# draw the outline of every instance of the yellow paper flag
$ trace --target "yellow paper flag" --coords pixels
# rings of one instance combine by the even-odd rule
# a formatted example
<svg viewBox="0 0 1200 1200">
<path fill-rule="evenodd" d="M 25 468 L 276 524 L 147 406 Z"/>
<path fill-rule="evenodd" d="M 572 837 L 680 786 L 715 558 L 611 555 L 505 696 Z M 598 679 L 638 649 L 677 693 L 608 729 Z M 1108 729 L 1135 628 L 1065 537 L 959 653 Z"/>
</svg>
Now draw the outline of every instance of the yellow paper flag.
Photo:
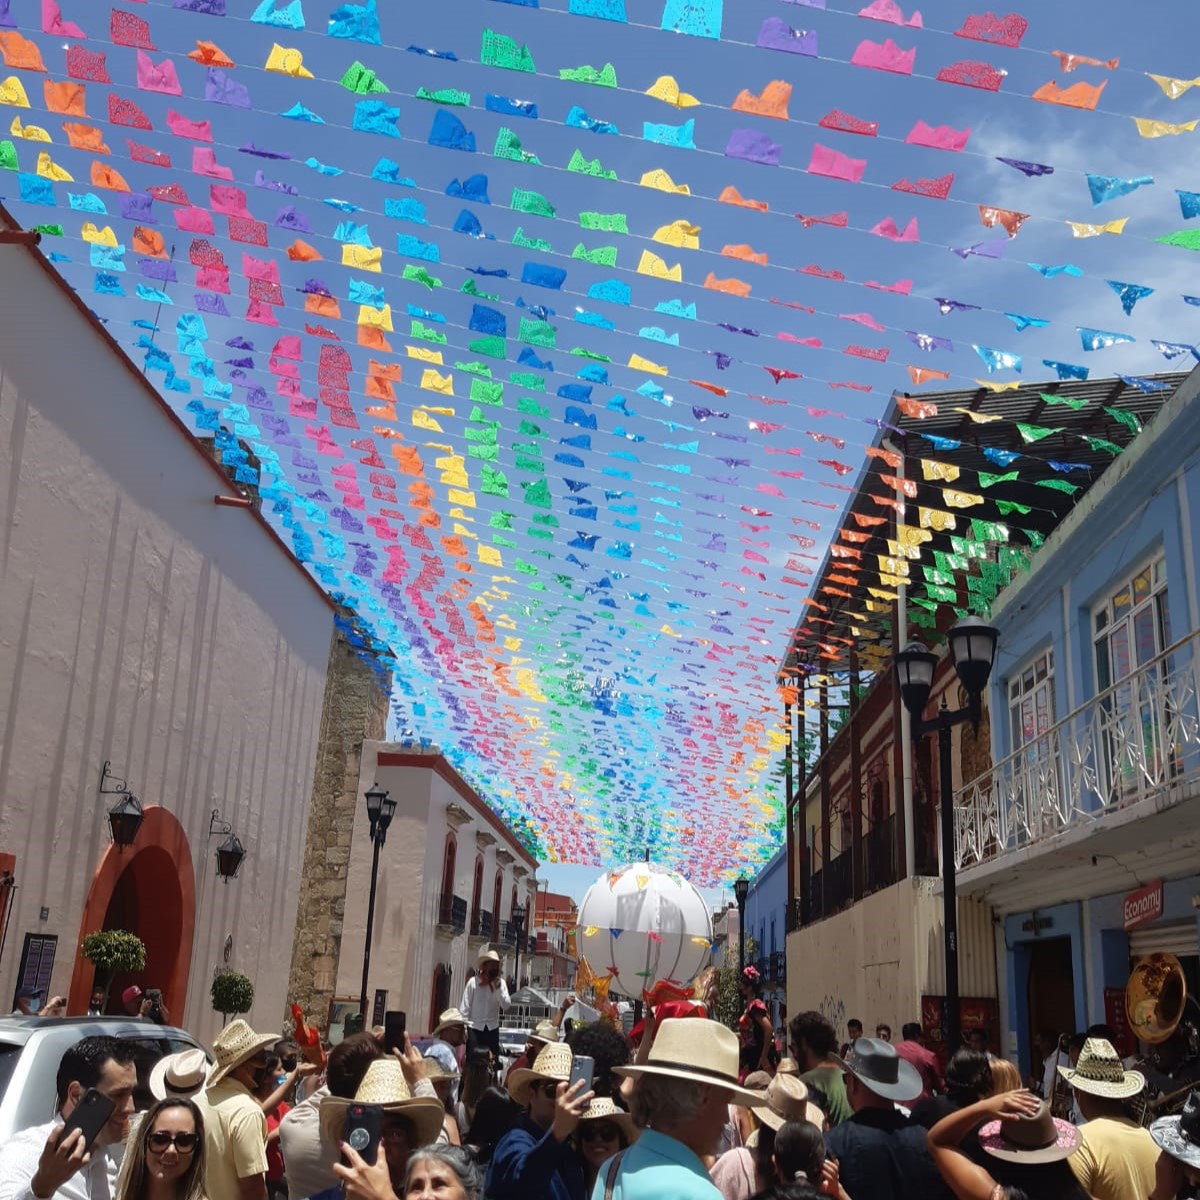
<svg viewBox="0 0 1200 1200">
<path fill-rule="evenodd" d="M 55 181 L 74 182 L 74 177 L 64 169 L 53 162 L 48 152 L 42 150 L 37 158 L 36 175 Z"/>
<path fill-rule="evenodd" d="M 643 250 L 637 269 L 638 273 L 673 282 L 682 282 L 682 269 L 681 264 L 669 265 L 662 258 L 647 250 Z"/>
<path fill-rule="evenodd" d="M 81 229 L 81 238 L 86 242 L 115 248 L 119 245 L 116 236 L 111 227 L 106 226 L 101 229 L 91 222 L 85 222 Z"/>
<path fill-rule="evenodd" d="M 288 75 L 298 78 L 313 79 L 313 74 L 303 66 L 303 57 L 302 52 L 296 49 L 285 48 L 276 43 L 272 47 L 265 65 L 265 70 Z"/>
<path fill-rule="evenodd" d="M 443 365 L 444 361 L 442 352 L 423 347 L 406 345 L 407 357 L 436 365 Z"/>
<path fill-rule="evenodd" d="M 947 488 L 942 491 L 944 503 L 951 508 L 968 508 L 984 504 L 984 498 L 980 495 L 971 494 Z"/>
<path fill-rule="evenodd" d="M 921 459 L 921 464 L 923 476 L 926 481 L 941 480 L 947 482 L 953 482 L 959 478 L 960 470 L 957 465 L 931 460 Z"/>
<path fill-rule="evenodd" d="M 966 416 L 976 423 L 990 423 L 1001 419 L 998 414 L 988 414 L 982 413 L 963 407 L 956 407 L 953 410 Z"/>
<path fill-rule="evenodd" d="M 668 375 L 668 367 L 653 362 L 637 354 L 632 354 L 627 365 L 632 369 L 660 375 Z M 670 631 L 664 627 L 664 632 Z"/>
<path fill-rule="evenodd" d="M 1171 136 L 1195 131 L 1200 120 L 1194 120 L 1180 124 L 1174 124 L 1143 118 L 1133 118 L 1139 134 L 1143 138 L 1159 138 L 1165 136 Z"/>
<path fill-rule="evenodd" d="M 421 389 L 428 390 L 448 395 L 453 395 L 453 375 L 443 375 L 431 368 L 424 371 L 419 385 Z"/>
<path fill-rule="evenodd" d="M 956 528 L 956 517 L 952 514 L 930 508 L 918 507 L 919 523 L 922 528 L 931 529 L 941 532 Z"/>
<path fill-rule="evenodd" d="M 1129 218 L 1121 218 L 1101 225 L 1087 223 L 1067 222 L 1076 238 L 1088 238 L 1106 234 L 1121 235 Z"/>
<path fill-rule="evenodd" d="M 342 245 L 342 265 L 361 270 L 381 273 L 382 248 L 376 247 L 366 247 L 352 243 Z"/>
<path fill-rule="evenodd" d="M 646 187 L 666 192 L 690 195 L 690 187 L 685 184 L 675 184 L 671 177 L 665 170 L 656 169 L 643 174 L 639 182 L 640 186 Z"/>
<path fill-rule="evenodd" d="M 0 104 L 11 106 L 26 108 L 31 106 L 21 80 L 15 75 L 0 81 Z"/>
<path fill-rule="evenodd" d="M 657 78 L 654 84 L 646 90 L 645 94 L 679 108 L 695 106 L 700 103 L 696 97 L 680 90 L 679 86 L 675 78 L 669 74 Z"/>
<path fill-rule="evenodd" d="M 680 219 L 659 227 L 653 235 L 652 240 L 677 247 L 689 249 L 700 249 L 698 234 L 702 228 Z"/>
<path fill-rule="evenodd" d="M 1200 77 L 1189 79 L 1184 79 L 1148 73 L 1148 77 L 1157 84 L 1169 99 L 1177 99 L 1193 87 L 1200 87 Z"/>
<path fill-rule="evenodd" d="M 376 308 L 372 305 L 361 305 L 356 323 L 360 326 L 368 326 L 390 332 L 394 331 L 390 304 L 385 304 L 380 308 Z"/>
</svg>

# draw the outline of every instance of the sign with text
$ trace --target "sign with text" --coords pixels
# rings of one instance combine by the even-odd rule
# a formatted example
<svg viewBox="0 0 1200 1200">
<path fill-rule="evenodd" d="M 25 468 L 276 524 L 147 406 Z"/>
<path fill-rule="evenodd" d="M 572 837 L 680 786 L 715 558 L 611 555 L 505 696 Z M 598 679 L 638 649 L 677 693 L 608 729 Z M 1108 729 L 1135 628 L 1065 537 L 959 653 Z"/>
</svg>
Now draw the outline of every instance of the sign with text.
<svg viewBox="0 0 1200 1200">
<path fill-rule="evenodd" d="M 1104 988 L 1105 1019 L 1114 1036 L 1112 1043 L 1121 1057 L 1129 1057 L 1137 1052 L 1136 1040 L 1129 1025 L 1126 1008 L 1124 988 Z"/>
<path fill-rule="evenodd" d="M 1126 895 L 1123 904 L 1123 929 L 1128 931 L 1153 921 L 1161 917 L 1163 910 L 1163 881 L 1158 880 Z"/>
</svg>

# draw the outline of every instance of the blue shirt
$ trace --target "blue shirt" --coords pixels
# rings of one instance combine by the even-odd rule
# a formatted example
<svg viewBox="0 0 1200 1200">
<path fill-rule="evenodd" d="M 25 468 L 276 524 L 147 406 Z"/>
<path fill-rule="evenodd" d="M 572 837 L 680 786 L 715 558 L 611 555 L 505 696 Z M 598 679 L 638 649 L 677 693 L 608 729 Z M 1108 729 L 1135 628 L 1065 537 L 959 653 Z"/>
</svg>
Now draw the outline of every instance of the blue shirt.
<svg viewBox="0 0 1200 1200">
<path fill-rule="evenodd" d="M 582 1166 L 571 1140 L 558 1142 L 550 1130 L 544 1130 L 523 1115 L 516 1127 L 499 1140 L 487 1172 L 484 1193 L 491 1200 L 585 1200 L 586 1188 Z"/>
<path fill-rule="evenodd" d="M 614 1183 L 613 1200 L 723 1200 L 722 1194 L 713 1183 L 700 1158 L 683 1143 L 650 1129 L 643 1131 L 637 1142 L 625 1151 Z M 591 1200 L 604 1200 L 609 1167 L 607 1162 L 602 1165 L 595 1184 Z"/>
</svg>

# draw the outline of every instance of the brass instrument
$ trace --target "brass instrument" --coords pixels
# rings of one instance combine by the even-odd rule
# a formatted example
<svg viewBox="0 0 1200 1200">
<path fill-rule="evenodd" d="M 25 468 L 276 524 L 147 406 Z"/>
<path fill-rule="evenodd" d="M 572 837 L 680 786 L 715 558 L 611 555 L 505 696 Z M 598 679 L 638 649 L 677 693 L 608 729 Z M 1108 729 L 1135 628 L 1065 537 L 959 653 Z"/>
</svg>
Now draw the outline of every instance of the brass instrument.
<svg viewBox="0 0 1200 1200">
<path fill-rule="evenodd" d="M 1147 1088 L 1132 1102 L 1134 1118 L 1147 1127 L 1155 1118 L 1180 1112 L 1200 1073 L 1200 1033 L 1195 1022 L 1186 1019 L 1189 1003 L 1196 1010 L 1196 999 L 1189 998 L 1185 973 L 1179 961 L 1173 954 L 1159 952 L 1143 957 L 1135 966 L 1125 989 L 1125 1009 L 1131 1030 L 1139 1040 L 1151 1046 L 1162 1046 L 1178 1035 L 1186 1040 L 1186 1051 L 1164 1071 L 1164 1056 L 1156 1050 L 1137 1064 L 1147 1075 Z"/>
</svg>

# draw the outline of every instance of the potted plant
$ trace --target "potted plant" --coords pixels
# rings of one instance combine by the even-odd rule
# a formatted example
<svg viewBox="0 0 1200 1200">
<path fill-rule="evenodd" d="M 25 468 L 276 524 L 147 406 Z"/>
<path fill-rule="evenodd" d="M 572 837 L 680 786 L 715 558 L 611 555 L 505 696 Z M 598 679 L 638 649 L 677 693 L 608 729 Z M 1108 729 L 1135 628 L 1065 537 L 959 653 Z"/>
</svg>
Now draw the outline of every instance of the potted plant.
<svg viewBox="0 0 1200 1200">
<path fill-rule="evenodd" d="M 230 1016 L 243 1014 L 249 1011 L 254 1001 L 254 986 L 248 977 L 240 973 L 226 970 L 219 973 L 214 977 L 211 989 L 211 996 L 214 1009 L 222 1014 L 223 1022 L 227 1022 Z"/>
<path fill-rule="evenodd" d="M 102 989 L 107 994 L 113 978 L 118 974 L 131 974 L 145 970 L 146 952 L 144 942 L 136 935 L 126 930 L 100 930 L 84 936 L 81 949 L 83 956 L 94 965 L 93 989 Z"/>
</svg>

